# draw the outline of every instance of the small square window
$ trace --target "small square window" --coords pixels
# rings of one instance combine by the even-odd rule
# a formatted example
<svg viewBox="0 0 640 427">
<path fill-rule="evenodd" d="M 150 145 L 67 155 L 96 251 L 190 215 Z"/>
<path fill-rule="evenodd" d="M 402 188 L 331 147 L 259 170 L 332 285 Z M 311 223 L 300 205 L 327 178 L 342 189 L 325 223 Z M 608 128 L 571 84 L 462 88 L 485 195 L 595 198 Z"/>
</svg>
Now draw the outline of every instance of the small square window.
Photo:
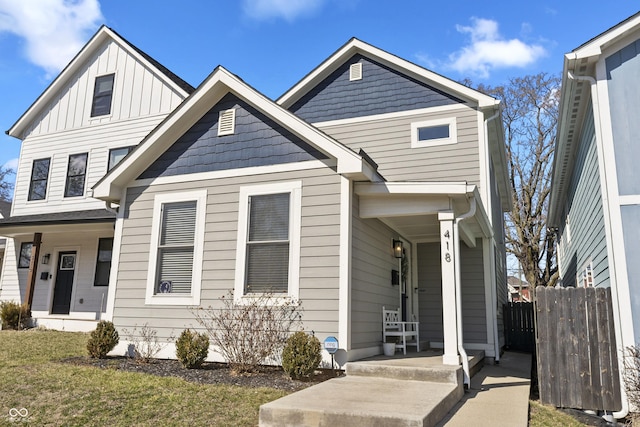
<svg viewBox="0 0 640 427">
<path fill-rule="evenodd" d="M 111 112 L 114 78 L 115 74 L 107 75 L 96 77 L 92 104 L 91 117 L 109 115 Z"/>
<path fill-rule="evenodd" d="M 32 246 L 33 246 L 32 242 L 23 242 L 21 245 L 18 264 L 18 268 L 29 268 L 31 259 L 32 250 Z"/>
</svg>

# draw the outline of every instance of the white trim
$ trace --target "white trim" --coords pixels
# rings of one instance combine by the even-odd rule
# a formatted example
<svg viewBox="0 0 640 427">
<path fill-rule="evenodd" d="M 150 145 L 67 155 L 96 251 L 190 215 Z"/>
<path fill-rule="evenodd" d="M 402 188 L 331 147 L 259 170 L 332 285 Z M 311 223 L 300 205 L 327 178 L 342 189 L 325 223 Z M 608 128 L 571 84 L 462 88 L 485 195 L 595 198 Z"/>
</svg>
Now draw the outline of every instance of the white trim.
<svg viewBox="0 0 640 427">
<path fill-rule="evenodd" d="M 437 106 L 411 110 L 406 110 L 395 112 L 378 114 L 359 117 L 332 120 L 320 122 L 314 122 L 313 126 L 320 128 L 344 125 L 357 124 L 371 122 L 378 122 L 383 120 L 387 120 L 415 116 L 421 116 L 466 109 L 467 110 L 471 108 L 466 104 L 453 104 L 449 105 Z"/>
<path fill-rule="evenodd" d="M 455 116 L 452 117 L 415 122 L 411 123 L 411 148 L 420 148 L 437 146 L 455 144 L 458 142 L 457 137 L 457 121 Z M 419 129 L 423 128 L 442 127 L 447 125 L 449 129 L 449 136 L 444 138 L 438 138 L 422 140 L 419 139 Z"/>
<path fill-rule="evenodd" d="M 115 308 L 115 297 L 118 280 L 120 255 L 124 221 L 124 215 L 126 204 L 126 196 L 127 190 L 125 188 L 121 197 L 122 204 L 118 210 L 114 226 L 112 261 L 109 282 L 107 297 L 107 305 L 105 311 L 105 320 L 113 321 L 114 310 Z"/>
<path fill-rule="evenodd" d="M 289 181 L 269 184 L 242 186 L 239 191 L 238 227 L 234 292 L 234 300 L 240 304 L 246 298 L 251 298 L 251 295 L 244 295 L 244 289 L 246 270 L 246 242 L 248 233 L 249 197 L 255 195 L 290 193 L 289 265 L 288 290 L 286 297 L 295 301 L 299 300 L 300 254 L 301 215 L 302 181 Z"/>
<path fill-rule="evenodd" d="M 341 176 L 340 211 L 340 263 L 339 267 L 340 271 L 339 276 L 339 314 L 338 337 L 339 343 L 342 343 L 342 348 L 348 351 L 351 349 L 351 278 L 352 226 L 352 195 L 353 189 L 351 180 Z"/>
<path fill-rule="evenodd" d="M 491 181 L 489 174 L 490 168 L 490 155 L 488 139 L 488 123 L 485 124 L 484 114 L 478 110 L 477 115 L 478 145 L 479 153 L 479 174 L 480 182 L 479 189 L 481 200 L 485 206 L 491 207 L 493 202 L 491 198 L 491 189 L 489 184 Z M 489 222 L 493 227 L 493 215 L 489 215 Z M 500 194 L 499 190 L 495 193 Z"/>
<path fill-rule="evenodd" d="M 244 168 L 188 174 L 183 174 L 172 176 L 135 180 L 128 187 L 144 187 L 152 185 L 157 185 L 179 183 L 218 179 L 239 177 L 297 171 L 335 167 L 338 162 L 334 159 L 328 159 L 326 160 L 314 160 L 283 164 L 250 167 Z"/>
<path fill-rule="evenodd" d="M 617 199 L 619 199 L 619 203 L 621 206 L 636 205 L 640 205 L 640 195 L 622 195 Z"/>
<path fill-rule="evenodd" d="M 178 192 L 157 194 L 154 198 L 154 206 L 152 224 L 151 241 L 149 255 L 149 263 L 147 277 L 145 304 L 150 305 L 200 305 L 203 255 L 206 211 L 207 201 L 207 189 L 184 192 Z M 162 205 L 182 201 L 196 201 L 196 216 L 192 278 L 191 295 L 168 294 L 160 295 L 155 294 L 155 289 L 158 251 Z"/>
<path fill-rule="evenodd" d="M 235 132 L 235 121 L 236 111 L 233 107 L 232 109 L 223 110 L 219 112 L 218 125 L 218 131 L 217 136 L 233 135 Z"/>
<path fill-rule="evenodd" d="M 97 314 L 95 311 L 87 312 L 78 312 L 70 311 L 69 314 L 52 314 L 46 311 L 32 311 L 32 317 L 40 319 L 57 319 L 80 320 L 97 320 Z"/>
<path fill-rule="evenodd" d="M 26 194 L 26 200 L 25 198 L 26 205 L 41 203 L 47 203 L 50 195 L 50 183 L 53 166 L 54 158 L 54 154 L 52 153 L 47 157 L 36 157 L 31 160 L 30 164 L 31 166 L 28 172 L 29 179 Z M 30 195 L 31 191 L 31 187 L 33 176 L 33 170 L 35 161 L 42 160 L 45 159 L 49 159 L 49 166 L 47 176 L 47 183 L 45 191 L 45 196 L 43 199 L 29 200 Z M 16 206 L 15 199 L 12 205 L 12 212 L 14 206 Z M 63 192 L 64 195 L 64 189 Z"/>
<path fill-rule="evenodd" d="M 353 185 L 355 194 L 360 195 L 395 194 L 420 194 L 443 195 L 460 195 L 473 194 L 476 188 L 475 185 L 469 185 L 465 182 L 431 182 L 427 183 L 423 182 L 383 182 L 377 183 L 357 182 Z"/>
<path fill-rule="evenodd" d="M 362 80 L 363 76 L 363 64 L 362 62 L 358 62 L 350 65 L 349 74 L 349 80 L 352 81 Z"/>
</svg>

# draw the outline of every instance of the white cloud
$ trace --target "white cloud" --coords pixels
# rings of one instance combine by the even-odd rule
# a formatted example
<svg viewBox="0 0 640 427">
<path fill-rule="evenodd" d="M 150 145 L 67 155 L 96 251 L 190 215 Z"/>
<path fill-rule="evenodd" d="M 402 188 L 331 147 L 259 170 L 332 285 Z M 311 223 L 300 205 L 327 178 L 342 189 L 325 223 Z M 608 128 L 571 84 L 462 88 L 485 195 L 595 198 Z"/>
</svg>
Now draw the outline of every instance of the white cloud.
<svg viewBox="0 0 640 427">
<path fill-rule="evenodd" d="M 25 40 L 25 55 L 30 62 L 45 69 L 48 75 L 59 73 L 82 47 L 86 43 L 87 39 L 103 19 L 98 0 L 0 0 L 0 32 L 6 32 L 11 33 Z"/>
<path fill-rule="evenodd" d="M 14 158 L 7 161 L 3 166 L 4 169 L 11 169 L 15 171 L 17 171 L 19 159 L 18 158 Z"/>
<path fill-rule="evenodd" d="M 252 18 L 258 20 L 267 20 L 273 18 L 282 18 L 290 22 L 301 16 L 310 15 L 319 9 L 326 0 L 243 0 L 243 8 L 245 13 Z"/>
<path fill-rule="evenodd" d="M 545 55 L 546 51 L 542 46 L 535 44 L 528 44 L 518 39 L 506 40 L 500 35 L 497 22 L 489 19 L 471 18 L 472 26 L 456 26 L 457 32 L 470 35 L 470 44 L 450 55 L 448 67 L 462 73 L 471 73 L 482 78 L 489 78 L 490 70 L 498 68 L 524 67 L 534 62 Z"/>
</svg>

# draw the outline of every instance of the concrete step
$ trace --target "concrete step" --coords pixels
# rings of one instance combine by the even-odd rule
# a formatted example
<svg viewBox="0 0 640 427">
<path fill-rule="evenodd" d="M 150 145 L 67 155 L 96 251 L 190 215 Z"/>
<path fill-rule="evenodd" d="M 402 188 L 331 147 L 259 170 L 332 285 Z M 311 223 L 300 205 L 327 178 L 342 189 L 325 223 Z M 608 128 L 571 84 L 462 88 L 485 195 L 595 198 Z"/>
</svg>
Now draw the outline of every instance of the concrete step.
<svg viewBox="0 0 640 427">
<path fill-rule="evenodd" d="M 356 376 L 346 376 L 321 383 L 261 406 L 259 425 L 264 427 L 279 426 L 325 426 L 332 425 L 350 427 L 372 426 L 383 427 L 428 427 L 436 425 L 461 398 L 464 392 L 461 384 Z"/>
<path fill-rule="evenodd" d="M 450 366 L 442 365 L 432 366 L 427 364 L 420 366 L 416 363 L 417 359 L 395 359 L 393 360 L 377 360 L 350 362 L 346 364 L 345 371 L 348 376 L 374 377 L 401 380 L 422 381 L 429 382 L 455 384 L 462 384 L 463 372 L 461 366 Z"/>
</svg>

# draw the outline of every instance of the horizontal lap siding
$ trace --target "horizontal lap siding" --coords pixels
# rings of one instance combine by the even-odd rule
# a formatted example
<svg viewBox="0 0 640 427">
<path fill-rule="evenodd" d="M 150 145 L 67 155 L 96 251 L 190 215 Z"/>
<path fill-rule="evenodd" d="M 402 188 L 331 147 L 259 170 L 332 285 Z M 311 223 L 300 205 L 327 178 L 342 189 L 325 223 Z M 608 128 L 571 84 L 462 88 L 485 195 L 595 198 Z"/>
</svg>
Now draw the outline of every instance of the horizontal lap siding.
<svg viewBox="0 0 640 427">
<path fill-rule="evenodd" d="M 563 286 L 576 286 L 576 274 L 584 268 L 586 263 L 591 259 L 594 278 L 594 286 L 609 286 L 609 272 L 600 179 L 592 109 L 590 108 L 587 113 L 581 136 L 571 180 L 565 215 L 568 211 L 568 226 L 563 222 L 560 228 L 559 259 L 560 275 Z"/>
<path fill-rule="evenodd" d="M 23 143 L 16 183 L 13 210 L 13 216 L 80 210 L 104 208 L 104 202 L 89 197 L 90 188 L 107 173 L 109 149 L 136 145 L 163 119 L 164 115 L 135 119 L 26 139 Z M 81 197 L 64 198 L 64 194 L 69 154 L 88 153 L 85 195 Z M 27 202 L 33 159 L 51 158 L 46 200 Z"/>
<path fill-rule="evenodd" d="M 354 150 L 364 149 L 369 156 L 378 164 L 380 173 L 389 181 L 466 181 L 471 184 L 479 185 L 479 166 L 477 112 L 466 106 L 459 109 L 442 111 L 429 114 L 424 113 L 395 118 L 364 120 L 354 123 L 334 125 L 330 123 L 318 125 L 322 130 Z M 446 118 L 456 116 L 458 143 L 431 147 L 411 148 L 411 123 Z"/>
<path fill-rule="evenodd" d="M 363 348 L 380 345 L 382 338 L 382 305 L 391 308 L 397 308 L 399 300 L 399 287 L 391 285 L 391 269 L 398 269 L 398 263 L 391 251 L 393 238 L 398 236 L 392 230 L 377 219 L 359 219 L 359 200 L 357 195 L 354 199 L 353 212 L 352 255 L 351 332 L 353 349 Z"/>
<path fill-rule="evenodd" d="M 0 283 L 0 301 L 9 301 L 22 302 L 22 298 L 25 296 L 26 288 L 20 288 L 21 279 L 26 282 L 26 272 L 29 269 L 17 269 L 17 261 L 20 248 L 20 242 L 13 239 L 7 239 L 6 244 Z"/>
<path fill-rule="evenodd" d="M 145 306 L 145 299 L 154 195 L 169 192 L 178 192 L 204 188 L 208 191 L 202 278 L 201 306 L 220 306 L 218 299 L 234 288 L 238 217 L 239 186 L 302 180 L 302 203 L 300 281 L 300 299 L 302 303 L 304 328 L 320 334 L 334 335 L 338 333 L 338 316 L 340 185 L 338 176 L 328 168 L 305 171 L 276 173 L 262 176 L 226 178 L 203 181 L 129 188 L 127 198 L 115 306 L 114 321 L 118 327 L 131 329 L 147 322 L 163 336 L 176 335 L 186 326 L 197 327 L 193 315 L 184 307 Z"/>
<path fill-rule="evenodd" d="M 421 333 L 421 339 L 443 342 L 442 284 L 440 242 L 422 243 L 418 245 L 418 278 Z M 469 248 L 462 242 L 460 251 L 461 265 L 463 326 L 464 342 L 469 343 L 487 343 L 486 324 L 486 308 L 484 284 L 484 274 L 482 250 L 482 242 L 478 240 L 476 248 Z"/>
</svg>

